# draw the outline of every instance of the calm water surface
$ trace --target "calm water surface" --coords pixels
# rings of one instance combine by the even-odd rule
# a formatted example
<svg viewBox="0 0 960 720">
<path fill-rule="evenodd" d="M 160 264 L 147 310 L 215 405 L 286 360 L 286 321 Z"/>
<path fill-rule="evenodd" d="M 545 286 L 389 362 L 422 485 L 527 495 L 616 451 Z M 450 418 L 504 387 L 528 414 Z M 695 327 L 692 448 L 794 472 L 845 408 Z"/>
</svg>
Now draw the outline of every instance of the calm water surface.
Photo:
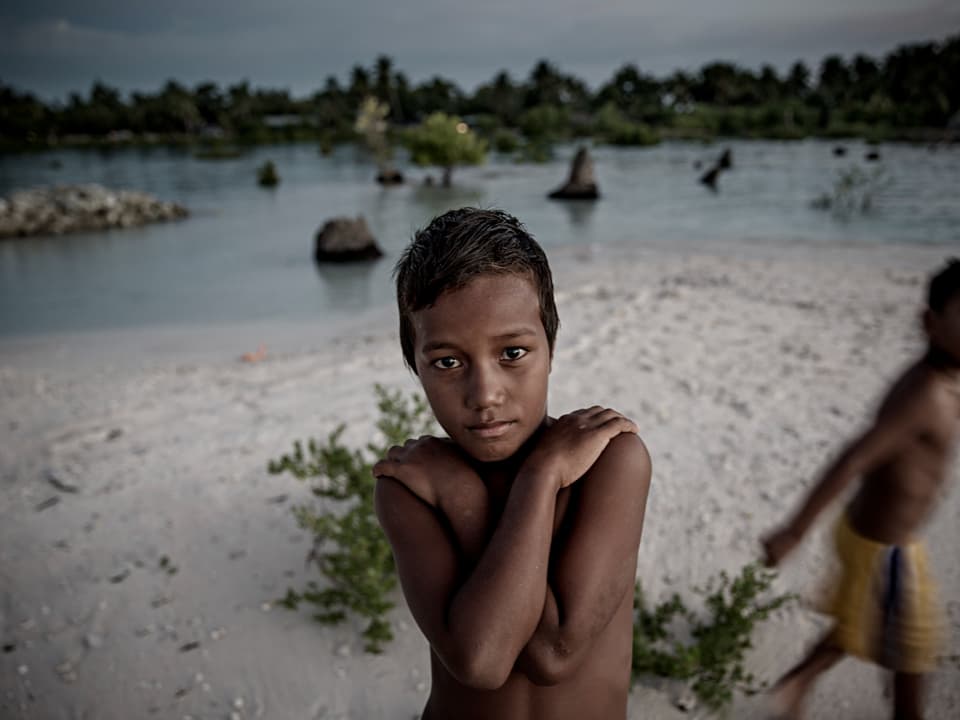
<svg viewBox="0 0 960 720">
<path fill-rule="evenodd" d="M 567 204 L 548 201 L 544 196 L 564 179 L 574 147 L 559 148 L 554 162 L 528 166 L 493 156 L 484 166 L 456 170 L 453 190 L 419 185 L 428 170 L 404 167 L 413 183 L 388 190 L 373 183 L 373 166 L 350 146 L 323 158 L 313 145 L 266 146 L 235 160 L 201 161 L 180 150 L 67 151 L 0 157 L 0 196 L 20 188 L 60 183 L 97 182 L 112 188 L 138 189 L 187 205 L 194 214 L 185 222 L 73 236 L 0 241 L 0 336 L 11 337 L 120 328 L 312 321 L 340 322 L 358 312 L 390 303 L 392 264 L 413 231 L 439 212 L 461 205 L 499 206 L 519 216 L 547 249 L 563 245 L 616 245 L 682 252 L 702 250 L 730 253 L 828 245 L 860 245 L 882 253 L 892 243 L 940 245 L 960 250 L 960 147 L 882 146 L 880 163 L 864 162 L 865 146 L 849 142 L 846 158 L 833 157 L 834 142 L 738 142 L 713 144 L 669 143 L 646 149 L 595 148 L 592 153 L 603 197 L 600 202 Z M 388 257 L 366 265 L 317 268 L 311 260 L 313 233 L 330 216 L 363 214 Z M 810 208 L 810 200 L 830 190 L 839 172 L 854 165 L 879 175 L 871 213 L 847 220 Z M 696 163 L 709 164 L 727 145 L 733 149 L 734 169 L 722 176 L 716 194 L 699 184 Z M 254 169 L 268 158 L 276 163 L 283 182 L 274 191 L 257 188 Z"/>
</svg>

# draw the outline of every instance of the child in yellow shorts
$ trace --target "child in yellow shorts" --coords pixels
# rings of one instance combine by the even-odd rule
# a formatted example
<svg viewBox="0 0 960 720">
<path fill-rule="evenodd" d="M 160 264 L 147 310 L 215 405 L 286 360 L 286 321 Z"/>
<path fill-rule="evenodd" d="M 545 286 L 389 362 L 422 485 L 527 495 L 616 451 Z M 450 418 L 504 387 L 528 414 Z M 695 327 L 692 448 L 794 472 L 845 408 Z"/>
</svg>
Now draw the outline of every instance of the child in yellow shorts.
<svg viewBox="0 0 960 720">
<path fill-rule="evenodd" d="M 841 518 L 836 531 L 836 544 L 842 568 L 830 610 L 836 622 L 832 630 L 799 665 L 778 681 L 775 692 L 786 717 L 801 718 L 805 696 L 818 676 L 848 653 L 866 659 L 894 672 L 895 719 L 922 719 L 924 677 L 935 668 L 942 632 L 939 608 L 923 545 L 915 537 L 936 504 L 949 469 L 951 457 L 960 429 L 960 259 L 951 259 L 930 281 L 923 325 L 929 343 L 925 353 L 902 374 L 886 395 L 871 426 L 840 453 L 791 520 L 764 540 L 767 563 L 776 566 L 800 541 L 817 516 L 856 478 L 860 479 L 859 489 Z"/>
</svg>

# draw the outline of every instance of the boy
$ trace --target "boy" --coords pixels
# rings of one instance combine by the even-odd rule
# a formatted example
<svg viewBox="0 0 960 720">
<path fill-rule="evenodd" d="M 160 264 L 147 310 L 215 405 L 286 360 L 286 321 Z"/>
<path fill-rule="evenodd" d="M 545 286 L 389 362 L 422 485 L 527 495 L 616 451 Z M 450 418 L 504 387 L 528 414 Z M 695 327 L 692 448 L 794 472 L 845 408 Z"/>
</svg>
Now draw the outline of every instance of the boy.
<svg viewBox="0 0 960 720">
<path fill-rule="evenodd" d="M 396 266 L 401 345 L 408 365 L 418 375 L 435 416 L 450 439 L 424 437 L 394 448 L 374 467 L 376 512 L 392 547 L 406 602 L 430 646 L 432 685 L 423 720 L 569 720 L 625 718 L 630 679 L 633 585 L 650 474 L 650 459 L 632 422 L 613 410 L 592 407 L 553 420 L 546 415 L 548 381 L 558 323 L 550 271 L 542 249 L 515 218 L 499 211 L 465 208 L 440 215 L 416 235 Z"/>
<path fill-rule="evenodd" d="M 781 679 L 774 691 L 787 717 L 800 717 L 804 698 L 815 679 L 848 653 L 870 660 L 894 672 L 895 718 L 921 718 L 924 676 L 935 668 L 940 632 L 940 611 L 928 572 L 925 549 L 915 536 L 932 510 L 941 491 L 960 426 L 960 260 L 952 259 L 930 282 L 923 324 L 929 343 L 926 353 L 897 380 L 884 400 L 871 427 L 848 446 L 832 464 L 791 521 L 764 540 L 767 564 L 775 565 L 796 546 L 819 513 L 856 477 L 862 477 L 860 487 L 837 525 L 836 542 L 843 570 L 830 608 L 836 622 L 833 629 L 798 666 Z"/>
</svg>

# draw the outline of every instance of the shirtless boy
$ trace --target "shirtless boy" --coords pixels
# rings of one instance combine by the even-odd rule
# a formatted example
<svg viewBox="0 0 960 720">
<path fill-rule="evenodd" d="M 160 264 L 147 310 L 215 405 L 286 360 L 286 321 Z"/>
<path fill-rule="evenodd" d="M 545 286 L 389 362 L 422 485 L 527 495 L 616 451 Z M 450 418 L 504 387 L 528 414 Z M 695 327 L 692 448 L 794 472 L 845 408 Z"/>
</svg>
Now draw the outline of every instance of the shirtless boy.
<svg viewBox="0 0 960 720">
<path fill-rule="evenodd" d="M 464 208 L 439 216 L 416 235 L 396 266 L 401 343 L 406 363 L 418 375 L 431 408 L 449 438 L 424 437 L 393 448 L 374 468 L 376 513 L 392 547 L 404 597 L 430 647 L 432 687 L 423 715 L 424 720 L 569 720 L 625 718 L 630 679 L 633 586 L 651 467 L 634 423 L 613 410 L 592 407 L 554 419 L 547 415 L 548 381 L 558 323 L 550 271 L 542 249 L 515 218 L 499 211 Z"/>
<path fill-rule="evenodd" d="M 935 668 L 940 637 L 940 613 L 923 546 L 916 536 L 939 498 L 960 429 L 960 260 L 953 259 L 931 279 L 923 323 L 929 342 L 927 352 L 896 381 L 883 402 L 871 427 L 842 451 L 789 523 L 764 540 L 768 564 L 778 564 L 799 542 L 820 512 L 856 478 L 861 478 L 859 489 L 846 509 L 836 528 L 836 544 L 843 570 L 830 608 L 836 625 L 805 659 L 776 685 L 776 697 L 788 717 L 800 717 L 804 698 L 816 678 L 848 653 L 871 661 L 894 672 L 894 718 L 921 719 L 924 676 Z"/>
</svg>

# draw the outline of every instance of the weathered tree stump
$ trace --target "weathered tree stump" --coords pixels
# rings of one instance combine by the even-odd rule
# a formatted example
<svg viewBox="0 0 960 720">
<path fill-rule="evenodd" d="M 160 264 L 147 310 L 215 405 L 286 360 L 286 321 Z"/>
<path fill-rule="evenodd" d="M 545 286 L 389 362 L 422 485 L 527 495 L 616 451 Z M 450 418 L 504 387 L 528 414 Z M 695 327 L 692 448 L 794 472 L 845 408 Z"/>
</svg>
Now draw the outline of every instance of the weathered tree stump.
<svg viewBox="0 0 960 720">
<path fill-rule="evenodd" d="M 570 174 L 566 183 L 562 186 L 548 195 L 549 199 L 574 200 L 595 200 L 600 196 L 595 179 L 592 160 L 586 147 L 581 147 L 577 152 L 572 161 Z"/>
</svg>

